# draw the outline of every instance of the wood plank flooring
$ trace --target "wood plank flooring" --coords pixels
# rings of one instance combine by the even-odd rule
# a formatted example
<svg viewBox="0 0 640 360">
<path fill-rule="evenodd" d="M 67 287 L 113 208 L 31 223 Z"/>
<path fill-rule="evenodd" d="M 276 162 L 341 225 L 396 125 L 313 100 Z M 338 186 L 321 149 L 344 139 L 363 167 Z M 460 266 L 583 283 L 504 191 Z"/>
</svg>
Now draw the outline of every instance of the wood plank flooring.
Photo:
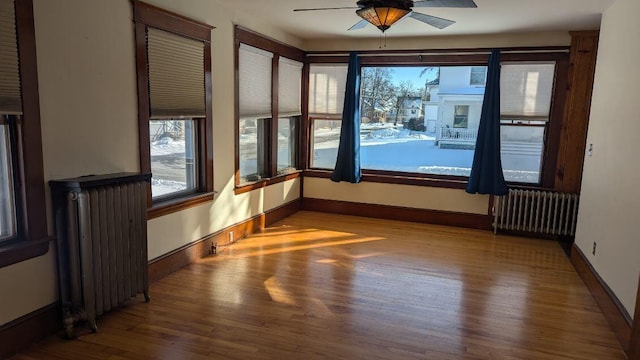
<svg viewBox="0 0 640 360">
<path fill-rule="evenodd" d="M 601 312 L 558 244 L 552 241 L 493 235 L 489 232 L 301 211 L 273 225 L 263 233 L 238 241 L 214 257 L 205 258 L 151 285 L 152 302 L 145 304 L 142 300 L 98 319 L 98 334 L 87 333 L 72 342 L 52 336 L 15 356 L 15 360 L 32 359 L 598 359 L 625 359 L 622 350 Z"/>
</svg>

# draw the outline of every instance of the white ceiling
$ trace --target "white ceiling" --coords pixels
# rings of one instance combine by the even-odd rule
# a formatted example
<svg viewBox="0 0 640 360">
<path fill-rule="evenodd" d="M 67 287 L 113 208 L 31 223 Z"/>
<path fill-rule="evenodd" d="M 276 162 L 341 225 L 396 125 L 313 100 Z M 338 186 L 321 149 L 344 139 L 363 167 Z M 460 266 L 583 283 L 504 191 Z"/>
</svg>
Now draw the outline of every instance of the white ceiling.
<svg viewBox="0 0 640 360">
<path fill-rule="evenodd" d="M 616 0 L 474 0 L 479 7 L 474 9 L 434 8 L 414 8 L 419 12 L 456 21 L 456 23 L 445 29 L 440 30 L 410 18 L 404 19 L 387 31 L 387 37 L 401 37 L 480 34 L 551 31 L 591 30 L 599 28 L 601 13 Z M 363 29 L 354 31 L 346 30 L 361 19 L 352 10 L 333 10 L 306 12 L 293 12 L 293 8 L 310 8 L 355 6 L 356 0 L 216 0 L 224 6 L 253 15 L 282 30 L 303 39 L 350 37 L 379 37 L 380 31 L 370 25 Z"/>
</svg>

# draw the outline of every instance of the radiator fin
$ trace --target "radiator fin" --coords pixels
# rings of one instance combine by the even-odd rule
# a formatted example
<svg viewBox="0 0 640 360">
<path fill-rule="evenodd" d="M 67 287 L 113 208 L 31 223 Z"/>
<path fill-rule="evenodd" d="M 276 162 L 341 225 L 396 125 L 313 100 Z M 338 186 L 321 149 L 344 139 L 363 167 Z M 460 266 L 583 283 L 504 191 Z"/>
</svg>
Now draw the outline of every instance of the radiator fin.
<svg viewBox="0 0 640 360">
<path fill-rule="evenodd" d="M 506 196 L 496 196 L 494 207 L 494 231 L 501 230 L 515 231 L 532 233 L 571 236 L 575 235 L 579 198 L 578 194 L 573 194 L 534 190 L 512 190 Z"/>
</svg>

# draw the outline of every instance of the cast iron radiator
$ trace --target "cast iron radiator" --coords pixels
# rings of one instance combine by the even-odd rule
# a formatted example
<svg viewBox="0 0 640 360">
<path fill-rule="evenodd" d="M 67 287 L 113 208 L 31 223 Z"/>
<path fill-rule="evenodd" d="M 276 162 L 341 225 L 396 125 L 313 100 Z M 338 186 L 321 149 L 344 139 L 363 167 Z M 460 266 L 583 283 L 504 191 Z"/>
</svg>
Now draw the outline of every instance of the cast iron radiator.
<svg viewBox="0 0 640 360">
<path fill-rule="evenodd" d="M 576 226 L 579 198 L 577 194 L 560 193 L 551 191 L 529 190 L 512 190 L 506 196 L 496 196 L 494 207 L 494 233 L 498 230 L 507 230 L 543 234 L 574 236 Z"/>
<path fill-rule="evenodd" d="M 50 181 L 56 225 L 61 298 L 63 310 L 63 322 L 67 337 L 73 337 L 73 328 L 76 322 L 86 320 L 93 331 L 97 330 L 96 317 L 129 301 L 141 292 L 149 302 L 148 283 L 146 210 L 147 206 L 147 184 L 150 180 L 151 174 L 119 173 Z"/>
</svg>

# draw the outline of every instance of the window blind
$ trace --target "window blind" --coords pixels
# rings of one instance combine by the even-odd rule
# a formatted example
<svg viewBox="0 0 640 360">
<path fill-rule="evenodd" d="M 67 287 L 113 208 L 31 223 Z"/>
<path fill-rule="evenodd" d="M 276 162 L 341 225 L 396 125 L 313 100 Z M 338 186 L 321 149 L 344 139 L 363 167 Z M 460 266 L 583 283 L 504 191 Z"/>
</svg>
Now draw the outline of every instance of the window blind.
<svg viewBox="0 0 640 360">
<path fill-rule="evenodd" d="M 501 67 L 501 115 L 514 118 L 525 117 L 529 118 L 533 117 L 548 121 L 554 82 L 555 67 L 555 63 L 503 63 Z"/>
<path fill-rule="evenodd" d="M 278 94 L 278 110 L 279 116 L 284 117 L 297 116 L 301 115 L 301 92 L 302 72 L 303 64 L 299 62 L 287 58 L 281 57 L 279 58 L 278 75 L 278 85 L 279 89 Z"/>
<path fill-rule="evenodd" d="M 204 42 L 195 40 L 154 28 L 148 28 L 147 39 L 150 109 L 152 119 L 178 117 L 202 117 L 206 116 L 205 95 L 204 56 Z"/>
<path fill-rule="evenodd" d="M 17 115 L 22 114 L 22 105 L 19 66 L 19 60 L 17 44 L 15 13 L 14 1 L 1 0 L 0 3 L 0 47 L 1 51 L 0 56 L 0 113 L 5 114 Z"/>
<path fill-rule="evenodd" d="M 343 110 L 344 99 L 347 77 L 347 65 L 335 64 L 328 65 L 322 64 L 311 64 L 310 69 L 309 94 L 309 113 L 311 116 L 334 115 L 340 115 Z"/>
<path fill-rule="evenodd" d="M 240 44 L 239 53 L 239 118 L 244 119 L 251 118 L 256 119 L 272 117 L 272 91 L 271 86 L 273 54 L 269 52 L 244 44 Z"/>
</svg>

